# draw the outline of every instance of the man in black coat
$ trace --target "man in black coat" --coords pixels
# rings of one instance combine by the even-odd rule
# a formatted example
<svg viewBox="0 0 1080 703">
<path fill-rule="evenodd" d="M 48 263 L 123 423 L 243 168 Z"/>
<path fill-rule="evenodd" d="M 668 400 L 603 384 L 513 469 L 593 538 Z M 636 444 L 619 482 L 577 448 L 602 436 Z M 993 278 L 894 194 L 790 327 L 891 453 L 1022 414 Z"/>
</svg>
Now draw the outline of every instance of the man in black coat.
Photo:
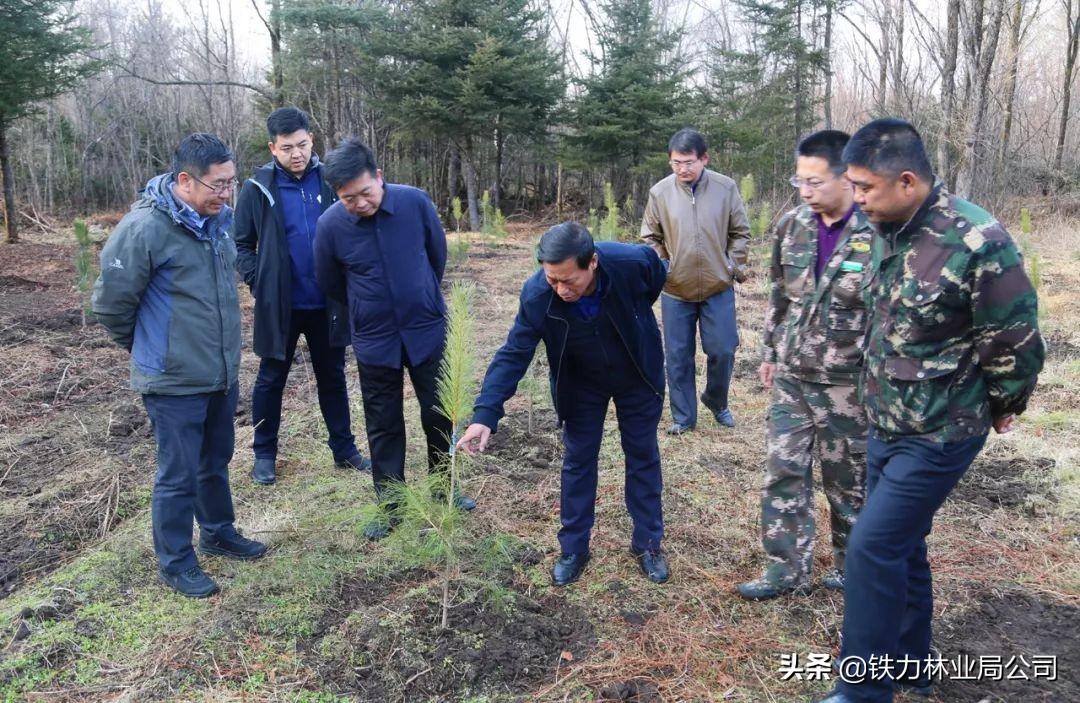
<svg viewBox="0 0 1080 703">
<path fill-rule="evenodd" d="M 357 359 L 375 491 L 390 513 L 390 520 L 374 519 L 365 529 L 365 535 L 373 541 L 387 536 L 396 523 L 392 485 L 405 482 L 406 434 L 403 405 L 404 376 L 407 369 L 420 409 L 420 422 L 427 441 L 428 471 L 441 472 L 446 470 L 452 426 L 437 409 L 439 373 L 446 339 L 446 307 L 440 287 L 447 261 L 446 236 L 429 195 L 418 188 L 385 182 L 371 149 L 354 138 L 346 139 L 327 155 L 324 178 L 340 198 L 319 220 L 315 248 L 315 273 L 328 298 L 348 305 L 354 351 Z M 456 495 L 456 504 L 466 511 L 477 505 L 469 496 Z"/>
<path fill-rule="evenodd" d="M 234 235 L 238 251 L 237 268 L 255 298 L 253 348 L 261 360 L 252 395 L 254 467 L 251 476 L 259 484 L 275 483 L 282 396 L 300 335 L 305 335 L 317 384 L 319 405 L 329 433 L 329 444 L 336 466 L 364 470 L 371 464 L 358 452 L 352 432 L 344 366 L 345 350 L 350 340 L 348 317 L 343 304 L 325 297 L 315 278 L 313 248 L 317 219 L 336 199 L 334 192 L 324 183 L 321 164 L 312 151 L 313 143 L 307 115 L 293 106 L 274 110 L 266 120 L 272 161 L 258 169 L 245 184 L 237 202 Z"/>
<path fill-rule="evenodd" d="M 563 426 L 564 456 L 561 486 L 561 556 L 552 570 L 553 584 L 561 586 L 576 581 L 590 558 L 589 541 L 594 520 L 599 455 L 608 403 L 614 401 L 625 459 L 625 501 L 634 525 L 630 548 L 645 576 L 658 584 L 668 580 L 669 570 L 663 551 L 662 482 L 657 430 L 662 410 L 664 386 L 663 354 L 659 329 L 652 308 L 664 285 L 666 272 L 657 254 L 647 246 L 603 242 L 595 245 L 586 227 L 569 221 L 549 229 L 541 238 L 536 255 L 543 267 L 523 285 L 518 313 L 507 340 L 492 359 L 475 406 L 473 420 L 457 445 L 465 452 L 483 451 L 503 414 L 503 408 L 529 367 L 538 343 L 543 339 L 548 357 L 554 406 Z"/>
</svg>

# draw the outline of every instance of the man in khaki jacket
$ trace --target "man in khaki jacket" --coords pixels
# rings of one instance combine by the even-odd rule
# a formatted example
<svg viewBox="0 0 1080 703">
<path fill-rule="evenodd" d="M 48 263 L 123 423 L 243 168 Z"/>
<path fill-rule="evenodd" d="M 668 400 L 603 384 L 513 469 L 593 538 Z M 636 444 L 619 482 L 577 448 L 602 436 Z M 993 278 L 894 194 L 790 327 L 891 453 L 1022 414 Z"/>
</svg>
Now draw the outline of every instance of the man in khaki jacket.
<svg viewBox="0 0 1080 703">
<path fill-rule="evenodd" d="M 733 282 L 746 280 L 750 231 L 747 213 L 734 180 L 708 169 L 707 140 L 697 131 L 686 127 L 675 134 L 668 143 L 669 161 L 674 173 L 652 186 L 641 227 L 641 237 L 656 250 L 669 271 L 661 302 L 667 376 L 673 422 L 667 433 L 680 435 L 696 427 L 697 403 L 695 382 L 696 328 L 700 328 L 702 346 L 707 358 L 705 390 L 700 398 L 720 425 L 733 428 L 735 421 L 728 407 L 728 393 L 738 341 Z"/>
</svg>

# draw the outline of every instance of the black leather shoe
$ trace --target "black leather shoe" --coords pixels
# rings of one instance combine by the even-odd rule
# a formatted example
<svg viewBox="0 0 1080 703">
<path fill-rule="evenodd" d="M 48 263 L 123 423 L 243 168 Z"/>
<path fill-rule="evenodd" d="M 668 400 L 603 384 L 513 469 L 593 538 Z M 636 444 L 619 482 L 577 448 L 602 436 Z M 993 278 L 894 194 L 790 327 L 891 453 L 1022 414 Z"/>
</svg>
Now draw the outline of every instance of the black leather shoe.
<svg viewBox="0 0 1080 703">
<path fill-rule="evenodd" d="M 835 691 L 827 697 L 818 701 L 818 703 L 858 703 L 856 700 L 840 692 Z"/>
<path fill-rule="evenodd" d="M 271 485 L 275 483 L 276 479 L 275 459 L 266 459 L 256 458 L 254 464 L 253 470 L 251 472 L 251 476 L 255 483 L 262 485 Z"/>
<path fill-rule="evenodd" d="M 789 594 L 806 595 L 810 590 L 808 585 L 804 580 L 788 584 L 777 584 L 766 575 L 754 580 L 742 583 L 737 586 L 737 591 L 744 599 L 756 601 L 766 600 Z"/>
<path fill-rule="evenodd" d="M 665 431 L 669 435 L 677 436 L 688 433 L 694 429 L 693 426 L 683 424 L 675 422 Z"/>
<path fill-rule="evenodd" d="M 581 575 L 591 556 L 589 552 L 570 554 L 563 553 L 553 567 L 551 574 L 553 584 L 557 586 L 565 586 L 577 580 Z"/>
<path fill-rule="evenodd" d="M 215 555 L 237 560 L 255 560 L 264 556 L 267 550 L 266 544 L 246 538 L 237 533 L 225 537 L 211 537 L 207 535 L 200 535 L 199 551 L 204 554 Z"/>
<path fill-rule="evenodd" d="M 335 466 L 338 468 L 352 469 L 360 472 L 372 470 L 372 464 L 370 460 L 358 452 L 352 456 L 345 459 L 335 461 Z"/>
<path fill-rule="evenodd" d="M 454 503 L 456 507 L 464 511 L 469 512 L 473 511 L 477 506 L 477 502 L 472 498 L 463 494 L 457 494 L 454 499 Z M 445 494 L 434 493 L 433 498 L 440 502 L 445 502 Z"/>
<path fill-rule="evenodd" d="M 645 576 L 651 581 L 658 584 L 665 583 L 669 578 L 669 569 L 666 557 L 661 549 L 638 550 L 631 546 L 631 553 L 637 561 L 640 569 Z"/>
<path fill-rule="evenodd" d="M 372 541 L 378 541 L 387 537 L 400 523 L 400 519 L 394 518 L 388 519 L 384 517 L 377 517 L 369 522 L 364 528 L 363 533 L 366 538 Z"/>
<path fill-rule="evenodd" d="M 214 594 L 220 590 L 217 584 L 197 565 L 182 572 L 173 574 L 159 569 L 158 575 L 161 582 L 183 595 L 192 598 L 204 598 Z"/>
</svg>

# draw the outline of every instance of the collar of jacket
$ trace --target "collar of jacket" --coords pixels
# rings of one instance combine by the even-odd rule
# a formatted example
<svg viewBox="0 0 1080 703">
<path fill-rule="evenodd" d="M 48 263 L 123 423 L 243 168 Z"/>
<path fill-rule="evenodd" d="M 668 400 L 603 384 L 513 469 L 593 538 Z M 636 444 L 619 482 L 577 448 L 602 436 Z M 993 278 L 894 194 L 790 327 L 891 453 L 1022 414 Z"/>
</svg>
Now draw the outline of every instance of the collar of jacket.
<svg viewBox="0 0 1080 703">
<path fill-rule="evenodd" d="M 679 180 L 677 176 L 674 176 L 676 184 L 688 197 L 695 198 L 706 190 L 709 182 L 711 180 L 710 176 L 711 170 L 704 169 L 696 182 L 691 184 L 687 184 Z"/>
<path fill-rule="evenodd" d="M 283 174 L 290 179 L 297 182 L 301 181 L 313 171 L 321 170 L 321 163 L 317 154 L 313 153 L 303 173 L 298 177 L 293 175 L 284 169 L 276 159 L 272 159 L 266 166 L 270 166 L 270 172 L 269 176 L 271 180 L 279 173 Z"/>
<path fill-rule="evenodd" d="M 887 230 L 880 227 L 876 230 L 887 239 L 894 250 L 901 238 L 913 235 L 921 226 L 932 209 L 939 206 L 943 201 L 947 201 L 948 194 L 941 179 L 936 178 L 928 196 L 910 218 L 899 227 L 894 230 Z"/>
<path fill-rule="evenodd" d="M 395 211 L 395 206 L 397 197 L 396 192 L 396 188 L 393 184 L 387 183 L 384 179 L 384 191 L 383 198 L 377 211 L 376 215 L 380 212 L 384 212 L 389 215 L 393 215 Z M 361 216 L 353 216 L 354 222 L 359 223 L 365 218 Z"/>
<path fill-rule="evenodd" d="M 601 301 L 606 301 L 611 295 L 614 286 L 611 272 L 604 268 L 602 255 L 597 249 L 598 262 L 597 269 L 598 283 Z M 564 302 L 549 284 L 550 296 L 545 315 L 565 321 L 564 316 L 572 304 Z M 617 303 L 622 300 L 617 296 L 611 299 Z"/>
<path fill-rule="evenodd" d="M 201 225 L 197 221 L 197 214 L 189 208 L 185 208 L 173 191 L 172 187 L 175 181 L 172 173 L 164 173 L 149 180 L 143 191 L 143 197 L 155 207 L 169 215 L 173 222 L 201 240 L 216 240 L 231 227 L 233 219 L 233 209 L 226 204 L 218 215 L 207 216 Z"/>
</svg>

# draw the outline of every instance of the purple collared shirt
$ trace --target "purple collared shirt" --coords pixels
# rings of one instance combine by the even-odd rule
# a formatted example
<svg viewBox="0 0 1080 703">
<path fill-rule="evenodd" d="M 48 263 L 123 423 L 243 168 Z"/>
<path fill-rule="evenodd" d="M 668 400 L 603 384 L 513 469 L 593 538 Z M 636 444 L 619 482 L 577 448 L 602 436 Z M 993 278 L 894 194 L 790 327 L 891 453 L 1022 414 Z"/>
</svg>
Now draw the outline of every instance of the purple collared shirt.
<svg viewBox="0 0 1080 703">
<path fill-rule="evenodd" d="M 854 210 L 854 204 L 844 216 L 830 225 L 825 224 L 820 214 L 813 214 L 817 224 L 817 258 L 815 268 L 816 280 L 820 278 L 830 259 L 842 234 L 842 233 Z"/>
</svg>

